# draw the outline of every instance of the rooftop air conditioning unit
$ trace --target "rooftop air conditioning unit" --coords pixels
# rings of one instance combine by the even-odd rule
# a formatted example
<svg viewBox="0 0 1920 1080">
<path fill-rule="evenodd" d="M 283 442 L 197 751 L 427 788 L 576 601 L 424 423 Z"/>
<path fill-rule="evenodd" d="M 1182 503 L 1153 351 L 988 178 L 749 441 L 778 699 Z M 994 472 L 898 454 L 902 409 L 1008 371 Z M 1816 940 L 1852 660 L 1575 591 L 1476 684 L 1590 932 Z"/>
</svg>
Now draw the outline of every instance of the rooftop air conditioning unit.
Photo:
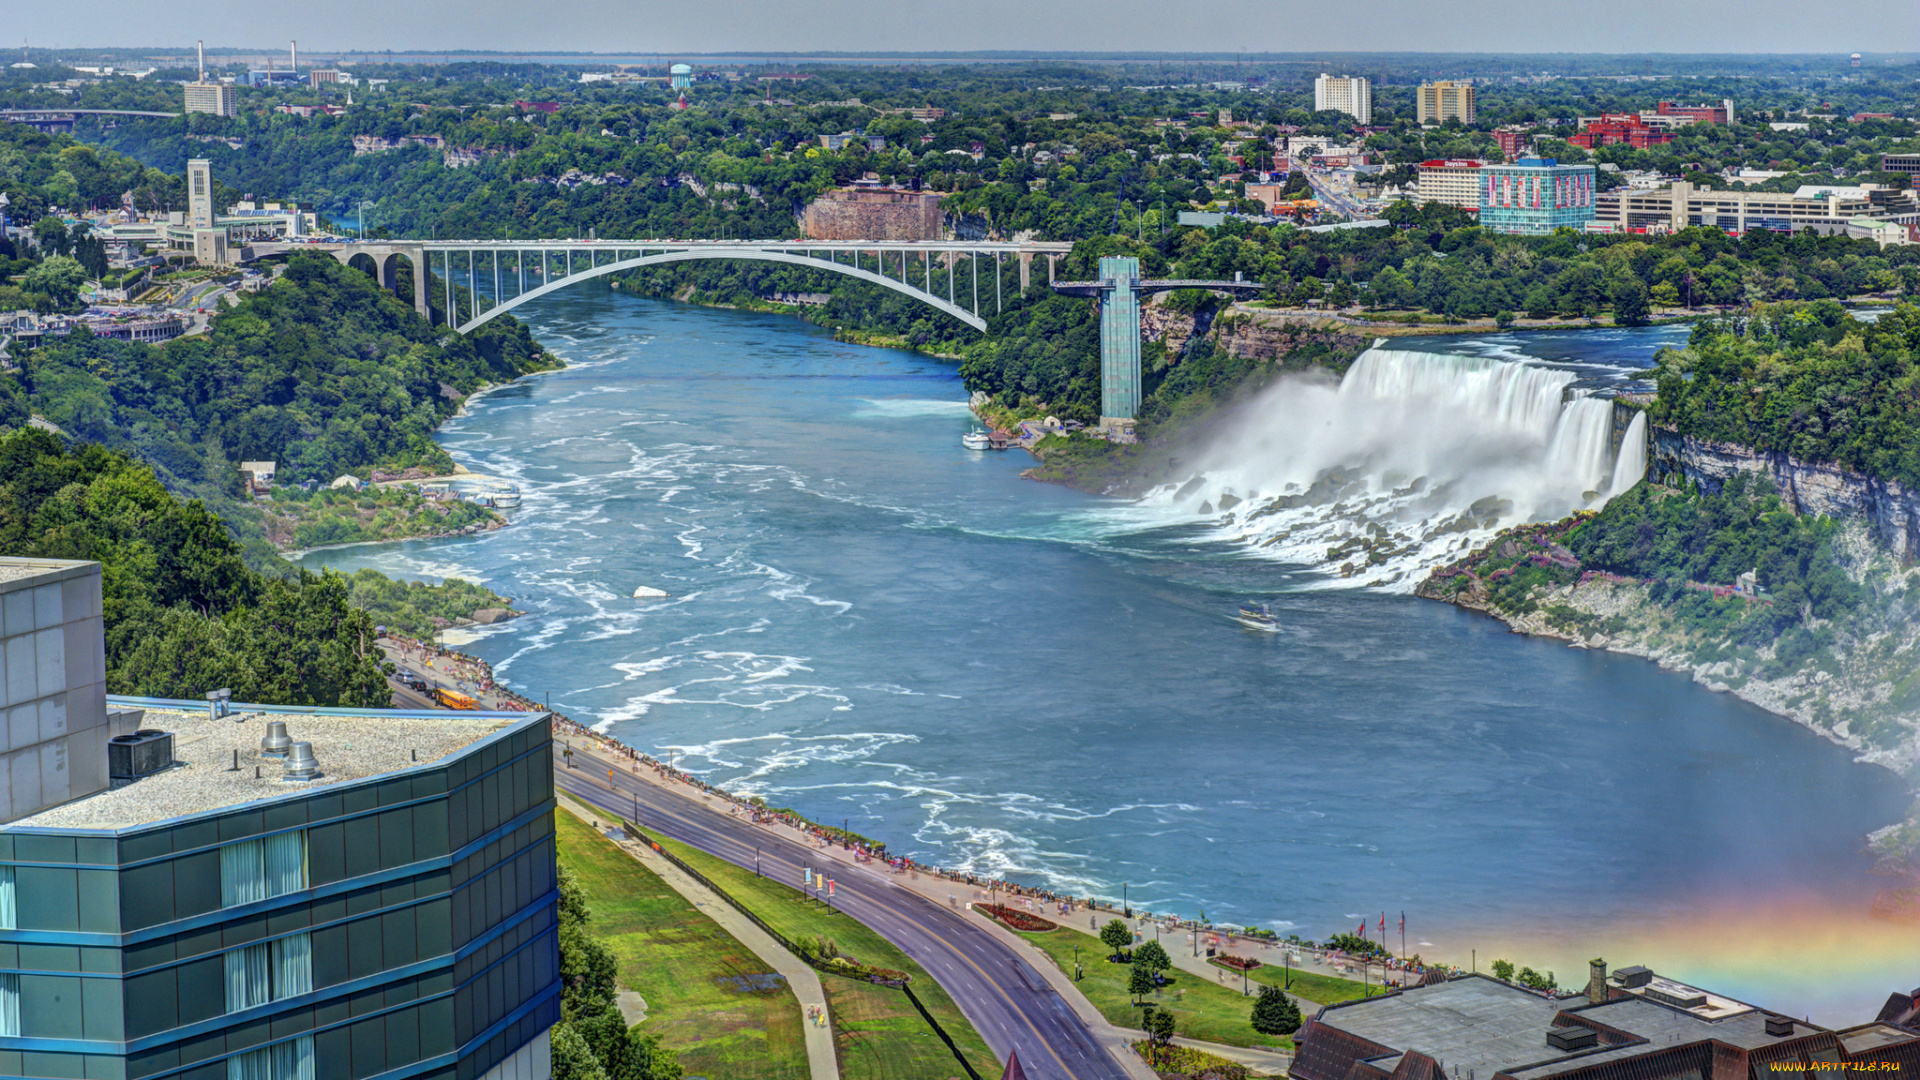
<svg viewBox="0 0 1920 1080">
<path fill-rule="evenodd" d="M 173 737 L 171 733 L 154 729 L 143 729 L 128 735 L 114 737 L 108 741 L 108 762 L 110 779 L 131 781 L 171 767 L 173 763 Z"/>
<path fill-rule="evenodd" d="M 1791 1037 L 1794 1033 L 1794 1023 L 1789 1017 L 1770 1015 L 1765 1019 L 1765 1030 L 1767 1035 L 1773 1037 Z"/>
</svg>

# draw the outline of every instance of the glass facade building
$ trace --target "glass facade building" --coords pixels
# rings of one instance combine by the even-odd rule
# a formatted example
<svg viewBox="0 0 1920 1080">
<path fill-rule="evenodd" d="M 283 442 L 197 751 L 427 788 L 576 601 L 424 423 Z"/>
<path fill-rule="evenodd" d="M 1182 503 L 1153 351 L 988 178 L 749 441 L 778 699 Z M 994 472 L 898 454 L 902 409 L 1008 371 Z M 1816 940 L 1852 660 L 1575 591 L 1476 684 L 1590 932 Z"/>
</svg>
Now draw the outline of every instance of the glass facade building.
<svg viewBox="0 0 1920 1080">
<path fill-rule="evenodd" d="M 387 713 L 243 706 L 235 717 L 213 717 L 205 703 L 109 699 L 112 707 L 145 709 L 145 727 L 172 730 L 181 744 L 175 766 L 0 827 L 0 1077 L 106 1078 L 110 1080 L 548 1080 L 548 1031 L 560 1016 L 551 730 L 545 713 Z M 273 759 L 249 753 L 273 720 L 284 721 L 317 755 L 322 778 L 302 783 Z"/>
<path fill-rule="evenodd" d="M 1479 221 L 1482 226 L 1497 232 L 1544 236 L 1563 226 L 1580 230 L 1595 217 L 1596 169 L 1590 164 L 1559 164 L 1555 159 L 1523 158 L 1511 163 L 1486 165 L 1479 180 Z"/>
<path fill-rule="evenodd" d="M 1101 412 L 1103 420 L 1135 418 L 1139 407 L 1141 374 L 1139 297 L 1134 286 L 1141 278 L 1138 258 L 1107 256 L 1099 259 L 1099 278 L 1103 287 L 1100 300 L 1102 371 L 1102 399 Z"/>
</svg>

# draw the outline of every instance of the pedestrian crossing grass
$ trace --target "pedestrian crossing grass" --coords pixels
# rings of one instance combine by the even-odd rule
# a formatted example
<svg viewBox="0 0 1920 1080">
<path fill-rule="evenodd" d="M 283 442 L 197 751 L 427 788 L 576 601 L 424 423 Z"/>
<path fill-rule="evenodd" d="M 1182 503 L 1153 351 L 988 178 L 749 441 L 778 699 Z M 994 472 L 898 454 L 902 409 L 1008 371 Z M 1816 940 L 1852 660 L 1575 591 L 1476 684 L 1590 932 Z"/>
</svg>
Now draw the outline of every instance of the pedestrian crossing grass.
<svg viewBox="0 0 1920 1080">
<path fill-rule="evenodd" d="M 646 999 L 647 1017 L 638 1026 L 643 1033 L 656 1034 L 679 1055 L 686 1075 L 723 1080 L 806 1080 L 810 1076 L 800 1003 L 783 980 L 767 989 L 753 989 L 772 980 L 750 978 L 771 973 L 767 964 L 648 868 L 571 813 L 556 813 L 559 863 L 573 871 L 592 907 L 591 931 L 605 942 L 618 961 L 620 985 L 637 991 Z"/>
</svg>

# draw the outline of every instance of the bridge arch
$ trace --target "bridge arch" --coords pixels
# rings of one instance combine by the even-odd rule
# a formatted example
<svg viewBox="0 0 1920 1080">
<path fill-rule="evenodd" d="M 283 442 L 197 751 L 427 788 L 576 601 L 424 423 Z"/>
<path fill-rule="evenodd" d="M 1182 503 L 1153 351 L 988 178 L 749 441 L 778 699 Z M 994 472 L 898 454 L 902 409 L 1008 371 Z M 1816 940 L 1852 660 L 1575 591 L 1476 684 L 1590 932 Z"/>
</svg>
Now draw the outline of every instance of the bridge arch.
<svg viewBox="0 0 1920 1080">
<path fill-rule="evenodd" d="M 621 260 L 573 272 L 503 301 L 496 300 L 495 305 L 457 327 L 458 332 L 465 334 L 522 304 L 580 282 L 627 270 L 694 260 L 732 259 L 781 263 L 819 270 L 828 270 L 884 287 L 921 301 L 981 332 L 987 329 L 986 320 L 976 313 L 927 291 L 864 268 L 778 250 L 721 248 L 696 250 L 672 250 Z M 450 264 L 452 253 L 447 251 Z"/>
</svg>

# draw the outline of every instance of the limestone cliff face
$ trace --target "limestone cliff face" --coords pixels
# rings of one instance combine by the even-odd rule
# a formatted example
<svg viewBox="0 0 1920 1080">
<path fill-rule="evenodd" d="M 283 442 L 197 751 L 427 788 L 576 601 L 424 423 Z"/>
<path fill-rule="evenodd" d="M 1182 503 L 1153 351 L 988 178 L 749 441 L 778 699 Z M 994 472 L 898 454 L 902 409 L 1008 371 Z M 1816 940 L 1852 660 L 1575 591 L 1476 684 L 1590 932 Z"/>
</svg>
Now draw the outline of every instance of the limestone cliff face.
<svg viewBox="0 0 1920 1080">
<path fill-rule="evenodd" d="M 1219 346 L 1235 357 L 1272 361 L 1281 359 L 1304 344 L 1322 343 L 1341 348 L 1363 349 L 1372 339 L 1364 335 L 1323 329 L 1266 313 L 1235 308 L 1229 317 L 1215 321 L 1220 312 L 1208 310 L 1195 313 L 1175 312 L 1151 301 L 1141 307 L 1141 332 L 1143 341 L 1165 341 L 1168 357 L 1180 357 L 1191 340 L 1218 330 Z"/>
<path fill-rule="evenodd" d="M 1652 430 L 1649 477 L 1674 484 L 1681 479 L 1699 484 L 1703 491 L 1716 492 L 1737 472 L 1758 472 L 1770 477 L 1783 498 L 1796 512 L 1865 523 L 1903 561 L 1920 560 L 1920 491 L 1830 464 L 1808 464 L 1778 452 L 1758 451 L 1748 447 L 1705 440 L 1656 426 Z"/>
</svg>

